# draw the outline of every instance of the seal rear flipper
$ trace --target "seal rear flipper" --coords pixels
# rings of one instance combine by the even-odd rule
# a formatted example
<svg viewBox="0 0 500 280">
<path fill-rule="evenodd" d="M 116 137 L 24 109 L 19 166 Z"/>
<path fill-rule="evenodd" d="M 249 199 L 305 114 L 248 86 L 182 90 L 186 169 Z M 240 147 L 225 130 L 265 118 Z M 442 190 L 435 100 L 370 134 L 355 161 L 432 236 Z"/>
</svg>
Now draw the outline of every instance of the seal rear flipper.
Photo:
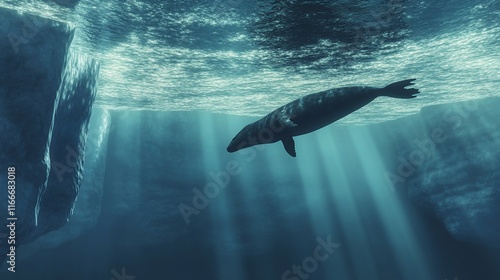
<svg viewBox="0 0 500 280">
<path fill-rule="evenodd" d="M 419 90 L 414 88 L 410 88 L 406 89 L 405 87 L 412 86 L 416 83 L 413 82 L 417 79 L 409 79 L 390 84 L 382 89 L 381 90 L 381 95 L 386 96 L 388 96 L 396 98 L 408 99 L 415 98 L 415 94 L 419 94 Z"/>
<path fill-rule="evenodd" d="M 283 139 L 282 140 L 283 145 L 288 154 L 293 157 L 296 157 L 295 145 L 294 140 L 292 137 L 288 137 Z"/>
</svg>

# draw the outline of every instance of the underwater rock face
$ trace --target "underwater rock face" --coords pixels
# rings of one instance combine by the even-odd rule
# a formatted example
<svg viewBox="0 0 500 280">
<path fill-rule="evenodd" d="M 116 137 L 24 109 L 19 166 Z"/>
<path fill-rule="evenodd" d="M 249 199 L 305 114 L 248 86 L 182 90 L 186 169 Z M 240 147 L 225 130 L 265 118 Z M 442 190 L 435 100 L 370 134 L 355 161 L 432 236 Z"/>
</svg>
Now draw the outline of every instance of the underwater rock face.
<svg viewBox="0 0 500 280">
<path fill-rule="evenodd" d="M 82 178 L 85 140 L 93 102 L 95 98 L 98 63 L 68 50 L 75 30 L 67 24 L 46 19 L 37 16 L 20 13 L 0 7 L 0 70 L 2 74 L 0 78 L 0 139 L 2 145 L 0 149 L 0 180 L 7 182 L 7 167 L 14 167 L 16 171 L 16 238 L 16 246 L 34 240 L 39 236 L 59 228 L 66 223 L 71 215 Z M 8 211 L 0 211 L 1 226 L 0 235 L 6 232 L 5 223 Z M 0 194 L 0 209 L 7 209 L 7 191 Z M 3 259 L 7 248 L 6 243 L 0 241 L 0 251 Z"/>
<path fill-rule="evenodd" d="M 407 186 L 409 195 L 413 201 L 430 209 L 442 222 L 452 236 L 459 241 L 470 242 L 488 247 L 500 248 L 500 225 L 498 221 L 500 213 L 500 123 L 499 98 L 488 98 L 486 99 L 426 107 L 422 109 L 420 114 L 383 125 L 385 130 L 391 134 L 399 155 L 398 166 L 394 166 L 388 180 L 396 186 Z"/>
</svg>

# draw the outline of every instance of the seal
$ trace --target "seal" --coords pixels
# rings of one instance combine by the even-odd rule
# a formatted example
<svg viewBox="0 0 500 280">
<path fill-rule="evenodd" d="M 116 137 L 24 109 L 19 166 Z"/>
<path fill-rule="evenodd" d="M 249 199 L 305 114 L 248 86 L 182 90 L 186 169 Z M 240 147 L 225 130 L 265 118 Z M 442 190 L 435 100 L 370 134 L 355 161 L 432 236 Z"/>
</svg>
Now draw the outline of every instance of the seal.
<svg viewBox="0 0 500 280">
<path fill-rule="evenodd" d="M 328 125 L 348 115 L 366 105 L 379 96 L 385 96 L 397 98 L 408 99 L 415 98 L 419 91 L 418 89 L 405 87 L 413 85 L 416 79 L 409 79 L 390 84 L 384 88 L 368 87 L 350 87 L 336 88 L 304 96 L 289 103 L 275 110 L 259 120 L 247 125 L 235 136 L 227 147 L 227 151 L 231 153 L 246 148 L 256 145 L 274 143 L 281 140 L 287 153 L 292 157 L 296 157 L 295 144 L 293 137 L 309 133 Z"/>
</svg>

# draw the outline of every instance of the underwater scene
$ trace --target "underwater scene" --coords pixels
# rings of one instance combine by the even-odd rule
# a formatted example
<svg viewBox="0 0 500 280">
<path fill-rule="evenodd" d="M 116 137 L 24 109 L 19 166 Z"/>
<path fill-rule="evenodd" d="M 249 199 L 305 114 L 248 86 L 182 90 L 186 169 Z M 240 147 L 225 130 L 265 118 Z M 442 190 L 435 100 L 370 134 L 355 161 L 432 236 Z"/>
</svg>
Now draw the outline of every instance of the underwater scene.
<svg viewBox="0 0 500 280">
<path fill-rule="evenodd" d="M 490 0 L 369 0 L 363 1 L 329 0 L 0 0 L 0 280 L 17 280 L 247 280 L 500 280 L 500 1 Z"/>
</svg>

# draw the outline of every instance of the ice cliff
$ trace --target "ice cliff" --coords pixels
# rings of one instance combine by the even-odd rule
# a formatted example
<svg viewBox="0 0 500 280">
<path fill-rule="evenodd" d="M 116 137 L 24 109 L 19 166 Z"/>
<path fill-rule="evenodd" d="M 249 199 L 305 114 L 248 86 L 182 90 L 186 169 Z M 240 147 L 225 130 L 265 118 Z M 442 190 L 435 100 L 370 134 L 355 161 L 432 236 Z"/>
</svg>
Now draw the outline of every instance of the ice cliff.
<svg viewBox="0 0 500 280">
<path fill-rule="evenodd" d="M 70 50 L 70 46 L 75 29 L 66 23 L 52 21 L 38 16 L 26 14 L 0 7 L 0 132 L 0 178 L 2 186 L 7 182 L 7 167 L 15 167 L 16 173 L 15 215 L 18 219 L 16 223 L 16 246 L 27 243 L 46 233 L 60 228 L 67 223 L 72 214 L 82 180 L 84 157 L 84 150 L 88 126 L 96 91 L 96 84 L 99 67 L 95 61 Z M 7 192 L 3 187 L 0 199 L 0 215 L 1 225 L 0 234 L 6 234 L 7 208 Z M 6 239 L 0 239 L 0 254 L 4 259 L 7 251 Z"/>
<path fill-rule="evenodd" d="M 392 156 L 393 162 L 386 175 L 387 180 L 395 187 L 408 188 L 409 197 L 416 203 L 432 211 L 442 222 L 453 237 L 457 240 L 479 244 L 488 247 L 500 247 L 500 163 L 500 98 L 489 98 L 465 102 L 424 107 L 418 115 L 378 125 L 385 136 L 390 135 L 391 144 L 398 152 L 397 157 Z M 385 139 L 380 138 L 380 146 Z"/>
</svg>

